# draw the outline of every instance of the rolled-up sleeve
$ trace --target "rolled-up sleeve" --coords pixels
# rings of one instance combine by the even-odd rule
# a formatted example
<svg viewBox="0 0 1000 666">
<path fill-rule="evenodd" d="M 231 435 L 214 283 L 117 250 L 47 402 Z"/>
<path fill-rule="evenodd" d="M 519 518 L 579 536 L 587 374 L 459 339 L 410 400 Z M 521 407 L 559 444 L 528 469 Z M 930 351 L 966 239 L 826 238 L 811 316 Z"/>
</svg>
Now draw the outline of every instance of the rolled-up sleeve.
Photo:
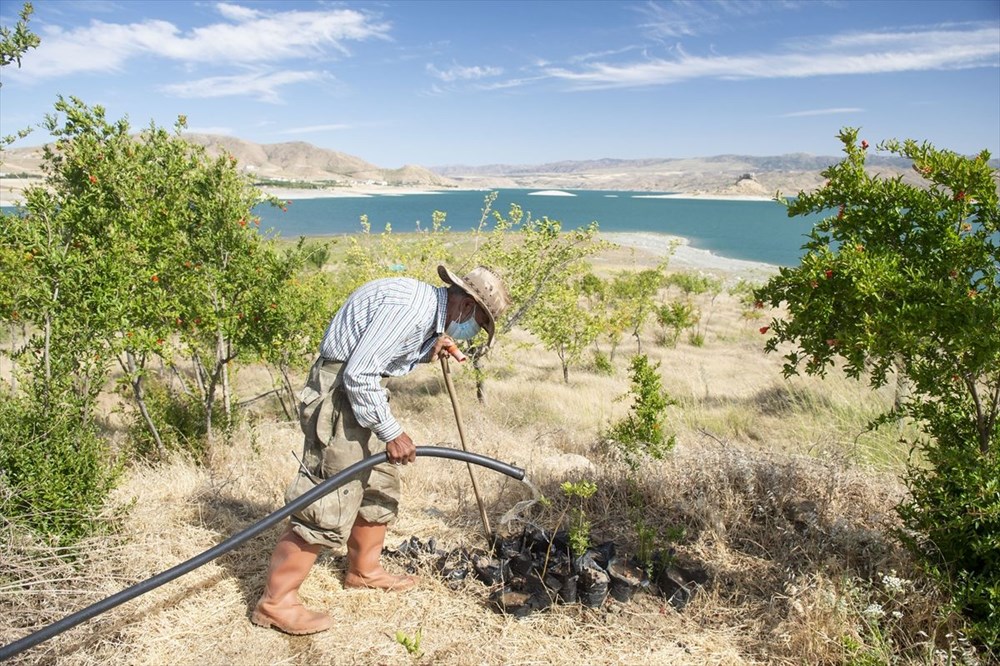
<svg viewBox="0 0 1000 666">
<path fill-rule="evenodd" d="M 419 327 L 414 320 L 412 309 L 401 305 L 384 305 L 378 312 L 367 327 L 346 364 L 343 375 L 343 385 L 358 423 L 372 430 L 381 441 L 388 442 L 403 433 L 403 429 L 392 415 L 385 392 L 380 383 L 384 372 L 394 358 L 404 340 Z"/>
</svg>

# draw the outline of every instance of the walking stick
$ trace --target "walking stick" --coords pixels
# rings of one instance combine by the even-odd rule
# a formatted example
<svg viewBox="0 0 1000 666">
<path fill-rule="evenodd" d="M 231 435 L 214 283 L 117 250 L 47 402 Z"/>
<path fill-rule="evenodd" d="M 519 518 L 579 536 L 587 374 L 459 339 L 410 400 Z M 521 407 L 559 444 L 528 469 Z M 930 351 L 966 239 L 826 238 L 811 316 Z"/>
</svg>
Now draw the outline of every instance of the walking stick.
<svg viewBox="0 0 1000 666">
<path fill-rule="evenodd" d="M 458 428 L 459 436 L 463 451 L 468 452 L 460 407 L 456 395 L 450 373 L 448 357 L 442 357 L 441 362 L 445 383 L 450 397 Z M 493 535 L 475 475 L 471 464 L 467 463 L 473 489 L 481 519 L 488 542 L 493 544 Z"/>
</svg>

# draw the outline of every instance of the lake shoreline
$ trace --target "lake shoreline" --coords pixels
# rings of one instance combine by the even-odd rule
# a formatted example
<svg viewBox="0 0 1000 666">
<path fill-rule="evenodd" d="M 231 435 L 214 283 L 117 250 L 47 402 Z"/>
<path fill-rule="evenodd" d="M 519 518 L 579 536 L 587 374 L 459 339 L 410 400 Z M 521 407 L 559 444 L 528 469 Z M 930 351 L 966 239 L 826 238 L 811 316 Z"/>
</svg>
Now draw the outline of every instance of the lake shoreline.
<svg viewBox="0 0 1000 666">
<path fill-rule="evenodd" d="M 382 196 L 423 195 L 434 195 L 451 192 L 470 191 L 488 192 L 505 189 L 525 190 L 531 196 L 574 196 L 570 190 L 559 190 L 531 188 L 428 188 L 389 186 L 367 186 L 332 188 L 300 188 L 258 186 L 264 194 L 286 201 L 334 198 L 372 198 Z M 631 190 L 596 190 L 611 192 L 629 192 L 633 197 L 653 199 L 678 199 L 724 201 L 756 201 L 765 202 L 774 201 L 773 197 L 752 195 L 715 193 L 698 191 L 694 192 L 659 192 L 637 193 Z M 43 184 L 41 180 L 4 178 L 0 180 L 0 206 L 13 207 L 24 203 L 23 191 L 26 187 Z"/>
<path fill-rule="evenodd" d="M 598 238 L 621 247 L 635 249 L 658 258 L 669 258 L 668 268 L 674 270 L 719 272 L 741 279 L 757 282 L 764 281 L 778 272 L 779 266 L 762 262 L 737 259 L 718 255 L 708 250 L 692 247 L 689 240 L 681 236 L 652 232 L 598 232 Z"/>
<path fill-rule="evenodd" d="M 560 190 L 529 188 L 451 188 L 437 189 L 388 186 L 370 186 L 328 189 L 299 189 L 283 187 L 281 188 L 264 186 L 259 188 L 266 194 L 287 201 L 330 198 L 371 198 L 381 196 L 422 195 L 435 195 L 449 192 L 468 191 L 476 191 L 487 192 L 499 190 L 524 190 L 531 196 L 574 196 L 571 190 Z M 638 193 L 632 190 L 595 190 L 611 192 L 628 192 L 635 198 L 660 199 L 680 199 L 726 201 L 756 201 L 767 202 L 774 201 L 773 197 L 752 195 L 720 194 L 701 192 L 660 192 Z"/>
</svg>

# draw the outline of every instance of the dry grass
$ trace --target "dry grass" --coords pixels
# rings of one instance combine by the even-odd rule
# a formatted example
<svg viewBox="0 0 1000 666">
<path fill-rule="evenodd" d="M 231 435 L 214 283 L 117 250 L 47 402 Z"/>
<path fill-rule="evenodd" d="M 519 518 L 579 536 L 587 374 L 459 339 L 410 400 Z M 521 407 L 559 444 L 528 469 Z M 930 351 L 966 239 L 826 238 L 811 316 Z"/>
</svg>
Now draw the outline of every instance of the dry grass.
<svg viewBox="0 0 1000 666">
<path fill-rule="evenodd" d="M 301 591 L 308 606 L 327 609 L 337 620 L 332 630 L 312 637 L 292 637 L 251 626 L 247 616 L 259 593 L 278 527 L 172 583 L 125 604 L 30 651 L 13 663 L 116 664 L 832 664 L 866 656 L 874 662 L 934 663 L 934 644 L 918 632 L 943 639 L 936 596 L 916 582 L 890 588 L 884 576 L 916 580 L 912 565 L 891 536 L 894 504 L 904 492 L 896 477 L 903 456 L 890 435 L 864 435 L 865 422 L 892 399 L 848 380 L 782 379 L 780 359 L 761 355 L 757 323 L 744 319 L 735 297 L 719 296 L 701 348 L 681 341 L 676 348 L 642 346 L 661 367 L 666 388 L 677 401 L 670 416 L 679 441 L 674 454 L 630 474 L 601 444 L 600 431 L 627 411 L 628 403 L 613 400 L 629 388 L 625 364 L 636 343 L 623 343 L 613 377 L 574 368 L 564 385 L 556 357 L 533 346 L 525 333 L 517 333 L 493 359 L 488 404 L 477 405 L 469 373 L 453 367 L 472 449 L 524 467 L 555 505 L 533 512 L 531 520 L 551 527 L 560 511 L 559 475 L 548 474 L 554 456 L 580 453 L 594 462 L 599 493 L 586 504 L 596 540 L 611 539 L 632 553 L 638 548 L 633 521 L 637 510 L 682 563 L 699 564 L 711 575 L 706 587 L 681 614 L 648 594 L 596 610 L 567 605 L 520 621 L 494 613 L 486 606 L 487 589 L 471 580 L 452 590 L 426 570 L 418 590 L 399 596 L 341 589 L 342 555 L 324 553 Z M 7 642 L 198 554 L 280 507 L 301 444 L 297 424 L 266 418 L 244 428 L 200 466 L 178 457 L 160 465 L 133 467 L 114 497 L 108 516 L 127 515 L 113 536 L 91 539 L 67 560 L 6 525 L 0 534 L 0 642 Z M 412 535 L 447 548 L 484 545 L 465 464 L 423 458 L 404 470 L 404 505 L 387 541 L 391 547 Z M 434 365 L 392 383 L 394 411 L 418 443 L 458 446 L 457 432 L 439 367 Z M 528 493 L 523 485 L 477 469 L 492 517 L 498 517 Z M 247 369 L 238 376 L 247 395 L 266 382 L 266 374 Z M 422 634 L 421 655 L 408 655 L 395 633 L 411 635 Z M 887 615 L 879 622 L 866 609 L 877 603 Z"/>
</svg>

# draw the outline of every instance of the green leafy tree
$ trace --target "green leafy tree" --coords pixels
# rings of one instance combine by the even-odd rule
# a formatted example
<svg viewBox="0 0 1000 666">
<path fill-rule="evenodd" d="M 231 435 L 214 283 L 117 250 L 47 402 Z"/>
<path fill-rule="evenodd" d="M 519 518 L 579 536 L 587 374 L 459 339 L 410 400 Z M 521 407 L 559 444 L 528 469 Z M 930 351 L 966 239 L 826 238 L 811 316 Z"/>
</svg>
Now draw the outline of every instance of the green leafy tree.
<svg viewBox="0 0 1000 666">
<path fill-rule="evenodd" d="M 610 427 L 605 435 L 622 454 L 625 461 L 632 469 L 636 469 L 641 459 L 646 456 L 659 459 L 674 447 L 675 435 L 667 436 L 665 432 L 666 408 L 674 403 L 663 388 L 659 372 L 660 363 L 650 364 L 647 356 L 638 354 L 632 358 L 630 368 L 631 388 L 619 400 L 632 396 L 632 404 L 628 415 Z"/>
<path fill-rule="evenodd" d="M 29 29 L 28 25 L 33 9 L 32 3 L 24 3 L 18 21 L 12 30 L 5 26 L 0 26 L 0 68 L 13 64 L 20 68 L 22 56 L 29 50 L 37 47 L 40 43 L 40 38 Z M 16 134 L 0 138 L 0 151 L 7 145 L 20 138 L 27 136 L 31 131 L 27 129 L 20 131 Z"/>
<path fill-rule="evenodd" d="M 893 370 L 908 381 L 912 391 L 897 409 L 916 420 L 927 437 L 915 443 L 923 459 L 913 459 L 907 478 L 912 497 L 898 508 L 907 528 L 904 537 L 932 573 L 946 583 L 980 639 L 995 644 L 1000 636 L 1000 331 L 1000 215 L 996 175 L 986 151 L 970 158 L 912 141 L 885 141 L 878 149 L 908 158 L 925 181 L 922 187 L 871 175 L 864 169 L 869 146 L 853 128 L 840 132 L 846 158 L 825 171 L 826 186 L 787 203 L 789 215 L 828 214 L 812 229 L 800 267 L 784 268 L 756 293 L 763 302 L 786 309 L 760 332 L 771 334 L 764 347 L 770 352 L 791 346 L 785 357 L 785 374 L 825 374 L 835 361 L 850 377 L 867 377 L 873 388 L 886 384 Z"/>
<path fill-rule="evenodd" d="M 579 362 L 585 349 L 595 341 L 600 331 L 600 320 L 582 304 L 582 292 L 580 280 L 567 283 L 560 283 L 547 290 L 545 298 L 538 303 L 527 322 L 528 329 L 538 336 L 547 349 L 555 351 L 560 360 L 564 382 L 569 383 L 569 367 Z"/>
<path fill-rule="evenodd" d="M 271 373 L 273 389 L 287 418 L 294 418 L 297 401 L 297 387 L 293 385 L 290 375 L 293 369 L 300 369 L 313 361 L 322 337 L 332 315 L 346 299 L 345 283 L 350 282 L 343 273 L 324 270 L 325 262 L 317 264 L 315 257 L 315 246 L 300 239 L 298 245 L 288 251 L 287 259 L 293 267 L 304 263 L 304 268 L 295 272 L 282 284 L 275 285 L 280 291 L 278 307 L 269 312 L 272 322 L 277 318 L 276 328 L 283 333 L 271 337 L 270 344 L 261 347 L 260 356 Z"/>
<path fill-rule="evenodd" d="M 174 291 L 180 306 L 178 329 L 186 352 L 195 362 L 197 385 L 203 400 L 206 438 L 212 439 L 213 412 L 222 393 L 220 402 L 229 422 L 232 399 L 229 378 L 230 364 L 238 358 L 254 361 L 267 354 L 269 348 L 289 336 L 289 320 L 280 315 L 285 287 L 301 266 L 301 255 L 284 255 L 258 233 L 253 207 L 261 201 L 261 195 L 240 172 L 235 158 L 224 154 L 212 160 L 199 156 L 199 167 L 193 175 L 189 204 L 192 213 L 185 230 L 185 244 L 175 262 L 179 274 Z"/>
<path fill-rule="evenodd" d="M 43 282 L 49 281 L 63 293 L 58 301 L 59 319 L 83 321 L 93 344 L 82 347 L 87 354 L 97 344 L 93 357 L 100 372 L 107 363 L 118 362 L 160 453 L 164 453 L 162 441 L 144 401 L 142 379 L 146 362 L 152 355 L 166 355 L 178 302 L 170 296 L 168 284 L 173 280 L 176 248 L 184 245 L 183 226 L 189 215 L 189 177 L 195 170 L 187 144 L 163 130 L 151 127 L 138 142 L 131 134 L 127 121 L 107 122 L 102 107 L 89 107 L 77 99 L 60 99 L 44 124 L 56 142 L 45 147 L 43 157 L 46 184 L 26 190 L 25 216 L 17 222 L 27 234 L 59 238 L 64 248 L 57 263 L 48 263 Z"/>
<path fill-rule="evenodd" d="M 581 278 L 580 287 L 582 293 L 587 297 L 589 306 L 594 310 L 598 303 L 605 297 L 607 289 L 607 282 L 595 274 L 588 272 Z"/>
<path fill-rule="evenodd" d="M 497 195 L 494 191 L 485 198 L 481 222 L 474 236 L 475 248 L 466 263 L 470 267 L 477 264 L 490 266 L 501 274 L 511 296 L 513 304 L 497 324 L 497 330 L 502 335 L 509 331 L 524 319 L 533 317 L 533 311 L 549 298 L 553 291 L 566 284 L 578 270 L 579 262 L 598 251 L 603 245 L 596 239 L 597 223 L 593 222 L 587 226 L 564 232 L 561 222 L 544 217 L 535 219 L 516 204 L 511 204 L 506 216 L 492 208 Z M 486 373 L 483 358 L 476 348 L 471 353 L 477 380 L 477 397 L 481 402 L 485 400 Z"/>
<path fill-rule="evenodd" d="M 613 297 L 615 315 L 613 319 L 623 324 L 637 342 L 637 353 L 641 353 L 641 332 L 655 308 L 655 298 L 663 282 L 663 265 L 658 268 L 632 272 L 627 271 L 616 274 L 610 285 L 609 290 Z"/>
<path fill-rule="evenodd" d="M 271 347 L 292 336 L 292 322 L 275 311 L 287 301 L 281 296 L 302 261 L 281 253 L 260 235 L 252 210 L 263 198 L 239 172 L 235 159 L 224 155 L 213 159 L 181 138 L 182 118 L 173 134 L 153 126 L 133 137 L 127 120 L 107 121 L 102 107 L 89 107 L 77 98 L 59 99 L 45 126 L 56 140 L 44 149 L 45 186 L 26 189 L 25 214 L 12 221 L 13 237 L 24 256 L 38 256 L 30 261 L 36 280 L 8 292 L 21 301 L 20 314 L 31 313 L 47 333 L 41 347 L 44 360 L 50 358 L 52 334 L 60 337 L 72 357 L 71 372 L 85 382 L 99 385 L 109 363 L 120 363 L 136 403 L 161 455 L 165 448 L 144 398 L 142 384 L 149 358 L 159 356 L 172 363 L 175 342 L 181 355 L 194 361 L 206 436 L 211 441 L 213 412 L 220 401 L 228 417 L 231 400 L 228 378 L 229 363 L 242 354 L 250 361 L 270 353 Z"/>
<path fill-rule="evenodd" d="M 600 314 L 602 331 L 609 345 L 609 363 L 613 364 L 616 353 L 629 327 L 631 308 L 627 301 L 620 300 L 610 287 L 600 300 L 601 307 Z"/>
<path fill-rule="evenodd" d="M 303 262 L 301 252 L 281 253 L 258 233 L 252 210 L 263 198 L 238 172 L 235 159 L 225 156 L 213 159 L 180 138 L 181 120 L 174 135 L 154 126 L 134 136 L 126 119 L 109 123 L 101 106 L 90 107 L 75 98 L 60 98 L 45 125 L 55 140 L 43 150 L 44 185 L 25 189 L 25 203 L 18 214 L 1 217 L 4 243 L 0 247 L 0 323 L 22 331 L 23 340 L 12 345 L 11 356 L 20 363 L 8 387 L 6 419 L 16 421 L 18 410 L 32 408 L 45 416 L 40 420 L 24 414 L 24 427 L 2 433 L 0 455 L 7 462 L 1 483 L 16 490 L 40 481 L 45 486 L 19 496 L 45 499 L 53 511 L 70 499 L 86 509 L 108 490 L 112 463 L 100 446 L 93 446 L 95 403 L 114 365 L 120 365 L 129 391 L 161 456 L 166 450 L 143 389 L 150 358 L 159 357 L 172 366 L 177 355 L 194 360 L 205 434 L 211 438 L 212 414 L 218 401 L 229 409 L 227 368 L 237 356 L 256 361 L 296 342 L 297 320 L 278 311 L 303 299 L 287 298 Z M 38 465 L 18 453 L 23 442 L 47 442 L 51 474 L 39 476 Z M 45 530 L 55 525 L 31 518 L 49 511 L 42 504 L 20 506 L 30 523 Z M 63 425 L 50 431 L 24 430 L 47 421 Z M 85 469 L 92 479 L 76 474 Z M 224 399 L 216 400 L 219 385 Z"/>
<path fill-rule="evenodd" d="M 668 304 L 662 304 L 655 311 L 656 320 L 662 329 L 660 340 L 664 344 L 674 347 L 683 331 L 694 327 L 700 318 L 693 304 L 687 301 L 674 301 Z"/>
<path fill-rule="evenodd" d="M 0 26 L 0 67 L 4 67 L 14 63 L 20 68 L 22 56 L 29 50 L 37 47 L 40 43 L 40 38 L 29 29 L 28 25 L 33 9 L 32 3 L 25 3 L 19 15 L 19 19 L 12 30 L 5 26 Z"/>
<path fill-rule="evenodd" d="M 676 273 L 669 276 L 667 284 L 679 288 L 683 294 L 686 302 L 692 305 L 697 317 L 694 323 L 697 328 L 692 337 L 693 340 L 704 340 L 704 334 L 713 312 L 715 302 L 723 287 L 722 281 L 714 276 L 690 273 Z M 701 310 L 694 305 L 695 298 L 708 295 L 707 315 L 701 317 Z"/>
<path fill-rule="evenodd" d="M 406 276 L 432 283 L 438 282 L 437 266 L 451 257 L 445 241 L 449 230 L 446 224 L 446 213 L 436 210 L 432 215 L 432 222 L 429 228 L 414 234 L 395 233 L 388 223 L 380 233 L 373 233 L 367 216 L 363 215 L 360 220 L 361 231 L 350 238 L 345 263 L 349 269 L 344 276 L 348 280 L 345 297 L 355 288 L 368 281 L 385 277 Z"/>
</svg>

